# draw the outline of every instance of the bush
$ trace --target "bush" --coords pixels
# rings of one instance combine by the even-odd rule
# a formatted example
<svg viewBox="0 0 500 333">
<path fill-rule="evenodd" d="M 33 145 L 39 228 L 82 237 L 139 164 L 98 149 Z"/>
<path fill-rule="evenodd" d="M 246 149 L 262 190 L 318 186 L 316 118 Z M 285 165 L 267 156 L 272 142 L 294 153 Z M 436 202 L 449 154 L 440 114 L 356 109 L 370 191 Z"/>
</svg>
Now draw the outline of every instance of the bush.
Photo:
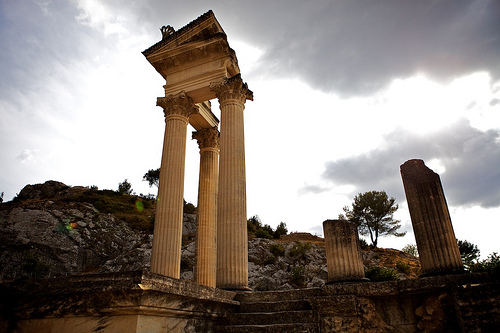
<svg viewBox="0 0 500 333">
<path fill-rule="evenodd" d="M 362 238 L 359 239 L 360 243 L 361 249 L 365 249 L 369 247 L 369 246 L 366 240 Z"/>
<path fill-rule="evenodd" d="M 274 244 L 273 243 L 270 247 L 270 252 L 275 256 L 284 256 L 285 252 L 285 249 L 283 245 L 278 243 Z"/>
<path fill-rule="evenodd" d="M 303 285 L 305 281 L 305 267 L 301 265 L 300 265 L 293 268 L 291 274 L 291 278 L 294 283 L 299 286 Z"/>
<path fill-rule="evenodd" d="M 128 181 L 126 178 L 124 181 L 125 182 L 119 183 L 118 189 L 118 193 L 123 194 L 131 194 L 132 192 L 132 186 Z"/>
<path fill-rule="evenodd" d="M 188 214 L 196 214 L 197 212 L 197 208 L 191 203 L 187 203 L 184 199 L 183 202 L 183 213 Z"/>
<path fill-rule="evenodd" d="M 495 252 L 490 254 L 487 259 L 483 260 L 471 265 L 469 269 L 472 272 L 485 272 L 489 274 L 494 280 L 500 280 L 500 256 Z"/>
<path fill-rule="evenodd" d="M 408 264 L 401 261 L 398 261 L 396 264 L 396 269 L 401 272 L 404 273 L 408 274 L 410 272 L 411 266 Z"/>
<path fill-rule="evenodd" d="M 403 252 L 407 254 L 411 255 L 415 257 L 418 257 L 418 250 L 416 245 L 414 244 L 407 244 L 402 248 L 402 252 Z"/>
<path fill-rule="evenodd" d="M 298 242 L 290 251 L 290 255 L 293 257 L 298 257 L 296 258 L 305 257 L 305 253 L 311 249 L 312 247 L 313 246 L 309 243 L 305 242 Z"/>
<path fill-rule="evenodd" d="M 462 240 L 457 240 L 457 244 L 459 248 L 460 253 L 464 267 L 469 270 L 472 265 L 478 262 L 478 260 L 480 256 L 480 251 L 477 246 L 472 243 L 468 242 L 467 240 L 461 241 Z"/>
<path fill-rule="evenodd" d="M 282 236 L 287 234 L 288 233 L 288 229 L 286 227 L 286 223 L 282 222 L 279 222 L 281 223 L 277 226 L 275 231 L 274 232 L 273 236 L 275 239 L 279 239 Z"/>
<path fill-rule="evenodd" d="M 273 239 L 273 236 L 266 230 L 262 229 L 258 229 L 255 233 L 255 236 L 258 238 Z"/>
<path fill-rule="evenodd" d="M 266 265 L 274 264 L 276 261 L 276 257 L 272 256 L 269 256 L 271 257 L 267 257 L 264 261 L 263 264 Z"/>
<path fill-rule="evenodd" d="M 279 239 L 282 235 L 286 235 L 288 231 L 284 222 L 280 222 L 280 224 L 276 227 L 275 231 L 270 225 L 266 224 L 263 225 L 258 215 L 254 215 L 247 220 L 247 229 L 249 234 L 254 234 L 258 238 L 275 239 Z"/>
<path fill-rule="evenodd" d="M 375 266 L 366 270 L 365 275 L 370 281 L 374 282 L 389 281 L 398 280 L 398 277 L 394 270 L 376 266 Z"/>
</svg>

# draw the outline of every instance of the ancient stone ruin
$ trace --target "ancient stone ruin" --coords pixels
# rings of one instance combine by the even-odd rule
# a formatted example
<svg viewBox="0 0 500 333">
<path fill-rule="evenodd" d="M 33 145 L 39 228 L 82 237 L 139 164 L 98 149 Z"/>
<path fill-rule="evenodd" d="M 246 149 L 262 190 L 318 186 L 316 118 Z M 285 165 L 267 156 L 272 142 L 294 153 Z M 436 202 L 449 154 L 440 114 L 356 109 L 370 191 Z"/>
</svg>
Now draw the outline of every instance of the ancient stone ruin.
<svg viewBox="0 0 500 333">
<path fill-rule="evenodd" d="M 243 109 L 247 100 L 253 100 L 253 94 L 241 77 L 235 52 L 229 46 L 226 34 L 210 10 L 178 31 L 169 26 L 161 28 L 162 39 L 142 53 L 166 81 L 165 96 L 157 98 L 157 105 L 163 108 L 165 116 L 165 132 L 150 271 L 141 271 L 99 274 L 85 274 L 47 279 L 18 280 L 0 285 L 0 332 L 106 332 L 339 332 L 494 332 L 500 324 L 500 283 L 491 281 L 485 274 L 462 274 L 462 268 L 445 199 L 439 177 L 418 160 L 410 160 L 400 167 L 425 276 L 418 279 L 386 282 L 365 282 L 360 254 L 358 234 L 353 226 L 339 221 L 324 221 L 329 284 L 321 287 L 272 292 L 254 292 L 248 289 L 248 253 Z M 189 124 L 196 130 L 193 135 L 200 147 L 200 164 L 196 250 L 195 282 L 180 279 L 185 154 L 187 128 Z M 218 98 L 221 111 L 220 123 L 211 111 L 210 99 Z"/>
<path fill-rule="evenodd" d="M 427 168 L 422 160 L 414 159 L 405 162 L 400 168 L 414 232 L 422 268 L 423 274 L 428 275 L 462 272 L 463 266 L 456 238 L 454 233 L 446 200 L 439 175 Z"/>
<path fill-rule="evenodd" d="M 356 226 L 341 220 L 328 220 L 323 222 L 327 263 L 328 273 L 328 283 L 351 281 L 362 281 L 365 275 L 361 255 L 361 250 L 358 233 Z"/>
<path fill-rule="evenodd" d="M 199 283 L 214 287 L 238 290 L 248 290 L 248 245 L 246 215 L 246 187 L 243 112 L 246 100 L 253 100 L 253 93 L 242 80 L 235 52 L 229 46 L 226 35 L 211 10 L 176 32 L 172 27 L 162 29 L 162 40 L 143 52 L 146 58 L 165 79 L 165 97 L 158 98 L 157 105 L 164 109 L 166 126 L 161 167 L 151 266 L 152 272 L 179 279 L 181 254 L 183 189 L 187 125 L 191 124 L 197 131 L 192 136 L 198 140 L 200 148 L 199 225 L 197 237 L 197 255 L 196 278 Z M 219 121 L 210 110 L 210 99 L 218 98 L 221 112 L 220 135 L 217 128 Z"/>
</svg>

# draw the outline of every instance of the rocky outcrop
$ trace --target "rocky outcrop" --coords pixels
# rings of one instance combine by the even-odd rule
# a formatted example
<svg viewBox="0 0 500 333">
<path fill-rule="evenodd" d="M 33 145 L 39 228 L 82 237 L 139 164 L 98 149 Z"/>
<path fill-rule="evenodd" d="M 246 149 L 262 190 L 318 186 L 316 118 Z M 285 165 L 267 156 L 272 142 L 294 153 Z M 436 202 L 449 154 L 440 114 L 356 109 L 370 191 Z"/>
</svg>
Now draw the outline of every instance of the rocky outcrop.
<svg viewBox="0 0 500 333">
<path fill-rule="evenodd" d="M 70 187 L 59 182 L 50 181 L 43 184 L 27 185 L 13 202 L 0 204 L 0 259 L 2 267 L 0 274 L 0 282 L 21 278 L 42 277 L 80 273 L 93 273 L 118 272 L 149 269 L 152 240 L 151 230 L 138 230 L 133 228 L 121 212 L 129 209 L 128 206 L 118 206 L 115 213 L 110 213 L 109 205 L 119 205 L 113 201 L 104 201 L 110 197 L 101 196 L 97 190 L 84 187 Z M 249 239 L 249 285 L 253 290 L 264 291 L 319 287 L 323 286 L 327 278 L 327 273 L 324 243 L 321 238 L 305 233 L 294 233 L 277 240 L 254 238 Z M 196 263 L 194 237 L 196 230 L 196 215 L 184 214 L 183 243 L 181 265 L 181 279 L 194 280 L 193 271 Z M 389 261 L 378 252 L 363 251 L 365 266 L 376 265 L 388 265 Z M 399 251 L 392 250 L 394 258 L 405 255 Z M 390 263 L 394 266 L 396 259 L 391 259 Z M 128 200 L 133 202 L 134 196 L 129 196 Z M 402 278 L 408 276 L 400 272 Z M 86 200 L 89 196 L 93 200 Z"/>
</svg>

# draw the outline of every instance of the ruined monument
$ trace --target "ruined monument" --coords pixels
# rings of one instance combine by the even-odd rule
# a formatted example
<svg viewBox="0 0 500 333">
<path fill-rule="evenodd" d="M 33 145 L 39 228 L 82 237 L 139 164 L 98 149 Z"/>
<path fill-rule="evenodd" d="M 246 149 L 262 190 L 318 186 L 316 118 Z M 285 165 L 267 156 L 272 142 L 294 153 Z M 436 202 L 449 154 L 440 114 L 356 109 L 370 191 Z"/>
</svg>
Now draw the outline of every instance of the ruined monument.
<svg viewBox="0 0 500 333">
<path fill-rule="evenodd" d="M 229 47 L 226 35 L 210 10 L 178 31 L 169 26 L 161 28 L 162 40 L 143 52 L 147 59 L 166 80 L 164 97 L 159 97 L 156 104 L 163 108 L 165 116 L 165 132 L 150 271 L 140 271 L 99 274 L 82 274 L 41 279 L 19 280 L 0 284 L 0 332 L 107 333 L 196 332 L 496 332 L 500 324 L 500 283 L 483 274 L 446 274 L 461 271 L 460 259 L 439 177 L 418 160 L 411 160 L 400 166 L 423 268 L 425 275 L 438 275 L 413 279 L 383 282 L 357 283 L 363 276 L 363 268 L 360 262 L 357 234 L 348 224 L 330 220 L 324 223 L 327 244 L 328 276 L 331 283 L 322 287 L 270 292 L 248 292 L 248 268 L 246 212 L 246 191 L 243 112 L 246 100 L 253 100 L 253 95 L 241 78 L 234 51 Z M 198 141 L 200 152 L 200 164 L 195 278 L 197 283 L 179 279 L 186 138 L 188 123 L 196 129 L 192 137 Z M 218 98 L 221 111 L 220 134 L 218 130 L 219 120 L 212 114 L 209 100 Z"/>
<path fill-rule="evenodd" d="M 176 31 L 170 26 L 162 28 L 162 40 L 143 52 L 147 59 L 166 81 L 164 97 L 158 98 L 157 104 L 164 109 L 166 123 L 160 177 L 151 266 L 152 272 L 176 278 L 180 276 L 180 267 L 182 231 L 182 213 L 186 140 L 186 128 L 190 123 L 198 132 L 193 135 L 199 141 L 201 158 L 199 197 L 201 207 L 199 211 L 199 230 L 197 236 L 197 253 L 196 280 L 203 284 L 227 289 L 248 290 L 248 254 L 246 218 L 246 186 L 243 112 L 246 100 L 253 100 L 253 93 L 242 80 L 235 53 L 228 44 L 227 37 L 211 10 L 184 27 Z M 216 133 L 219 120 L 211 113 L 209 100 L 218 98 L 221 112 L 220 136 Z M 208 129 L 212 142 L 200 142 Z"/>
<path fill-rule="evenodd" d="M 323 222 L 328 274 L 328 283 L 351 281 L 359 281 L 363 280 L 365 276 L 361 255 L 361 249 L 358 234 L 358 230 L 354 224 L 339 220 L 328 220 Z"/>
<path fill-rule="evenodd" d="M 432 275 L 463 272 L 463 265 L 451 221 L 446 200 L 439 175 L 427 167 L 422 160 L 414 159 L 405 162 L 400 168 L 418 250 L 424 276 L 425 275 Z"/>
</svg>

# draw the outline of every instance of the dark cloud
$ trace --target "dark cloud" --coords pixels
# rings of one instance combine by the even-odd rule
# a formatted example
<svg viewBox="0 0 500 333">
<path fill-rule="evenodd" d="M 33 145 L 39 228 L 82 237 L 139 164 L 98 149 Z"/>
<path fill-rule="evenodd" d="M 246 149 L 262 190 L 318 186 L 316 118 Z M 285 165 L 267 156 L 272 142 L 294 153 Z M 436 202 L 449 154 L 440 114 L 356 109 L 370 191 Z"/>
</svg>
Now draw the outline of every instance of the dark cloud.
<svg viewBox="0 0 500 333">
<path fill-rule="evenodd" d="M 500 139 L 500 130 L 490 130 L 483 132 L 470 126 L 468 121 L 462 120 L 435 132 L 422 135 L 399 129 L 385 136 L 383 145 L 378 148 L 367 153 L 335 161 L 327 162 L 323 177 L 337 185 L 350 184 L 356 186 L 356 192 L 363 192 L 371 190 L 384 190 L 391 196 L 395 196 L 401 203 L 405 198 L 400 176 L 399 166 L 407 160 L 415 158 L 422 159 L 427 162 L 437 159 L 446 171 L 440 175 L 449 205 L 479 205 L 486 208 L 500 206 Z"/>
<path fill-rule="evenodd" d="M 0 99 L 12 99 L 15 104 L 20 102 L 11 97 L 19 91 L 19 87 L 23 86 L 23 95 L 39 95 L 45 98 L 68 91 L 75 96 L 82 95 L 78 90 L 81 84 L 81 79 L 86 73 L 82 71 L 80 64 L 85 63 L 97 67 L 99 63 L 93 63 L 92 59 L 100 56 L 104 58 L 104 54 L 115 47 L 116 43 L 110 37 L 106 39 L 102 34 L 82 25 L 77 18 L 81 12 L 68 2 L 39 2 L 20 0 L 13 2 L 0 2 L 0 20 L 1 24 L 0 45 Z M 31 106 L 35 109 L 39 108 L 39 104 Z M 50 91 L 54 87 L 60 91 Z M 23 109 L 28 113 L 31 109 Z"/>
<path fill-rule="evenodd" d="M 330 92 L 337 92 L 345 96 L 360 95 L 373 92 L 385 86 L 395 78 L 405 78 L 417 73 L 424 73 L 434 79 L 445 81 L 477 71 L 489 71 L 496 81 L 500 76 L 500 34 L 500 1 L 391 1 L 380 0 L 376 1 L 336 1 L 308 2 L 302 1 L 268 2 L 255 5 L 239 18 L 240 29 L 247 29 L 247 37 L 266 51 L 261 59 L 261 72 L 285 78 L 299 76 L 315 88 Z"/>
<path fill-rule="evenodd" d="M 140 23 L 152 30 L 152 44 L 160 39 L 159 26 L 170 24 L 177 30 L 211 8 L 228 35 L 229 41 L 236 39 L 250 43 L 264 50 L 259 69 L 254 72 L 281 78 L 298 77 L 317 89 L 329 92 L 336 92 L 345 97 L 372 93 L 384 87 L 395 78 L 405 78 L 418 73 L 424 73 L 434 79 L 445 81 L 477 71 L 489 71 L 495 80 L 500 79 L 500 19 L 500 1 L 443 0 L 401 1 L 388 0 L 366 1 L 339 0 L 335 1 L 305 1 L 299 0 L 249 1 L 236 3 L 228 1 L 214 1 L 208 6 L 206 1 L 170 2 L 159 0 L 136 1 L 133 5 L 123 6 L 120 1 L 102 0 L 102 4 L 117 16 L 132 16 L 132 21 Z"/>
</svg>

